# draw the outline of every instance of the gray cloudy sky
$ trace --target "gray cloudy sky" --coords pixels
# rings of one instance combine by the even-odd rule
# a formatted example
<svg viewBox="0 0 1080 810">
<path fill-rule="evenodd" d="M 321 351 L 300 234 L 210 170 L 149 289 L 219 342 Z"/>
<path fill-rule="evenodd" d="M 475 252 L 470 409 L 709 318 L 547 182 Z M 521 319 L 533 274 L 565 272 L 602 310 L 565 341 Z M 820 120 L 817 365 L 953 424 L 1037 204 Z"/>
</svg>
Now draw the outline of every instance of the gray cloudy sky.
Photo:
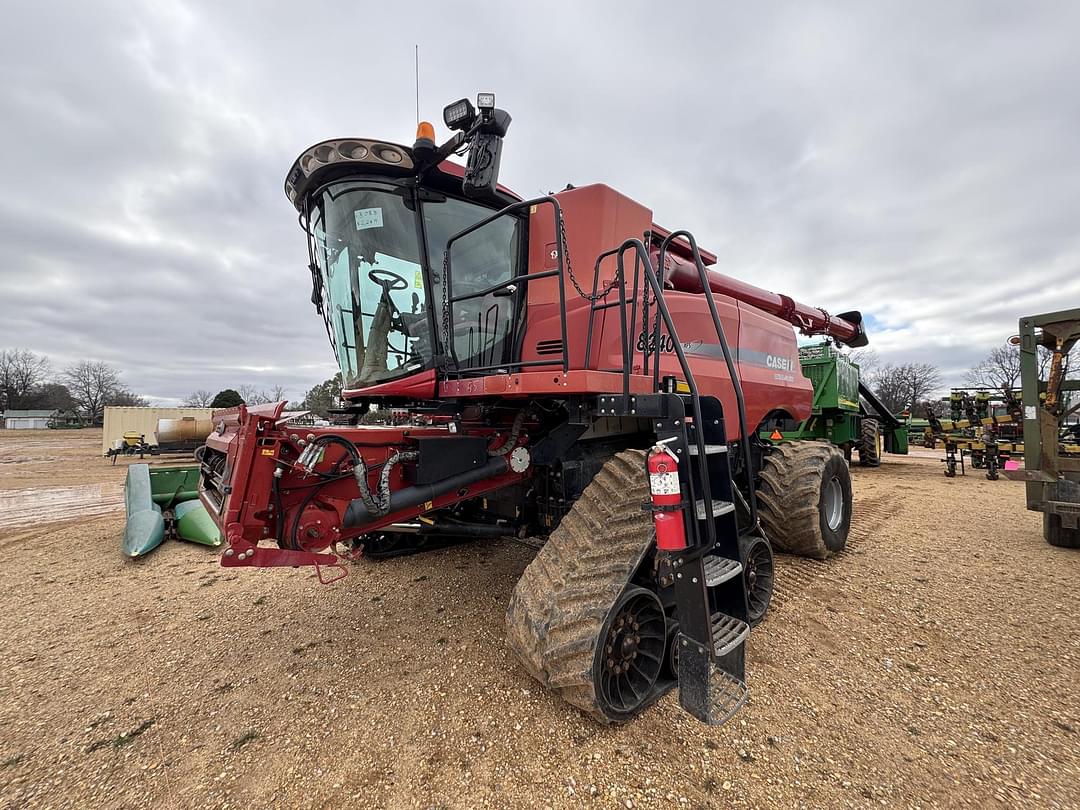
<svg viewBox="0 0 1080 810">
<path fill-rule="evenodd" d="M 504 150 L 502 180 L 523 195 L 600 180 L 652 207 L 658 223 L 692 229 L 730 274 L 837 312 L 855 307 L 870 315 L 872 343 L 884 360 L 933 360 L 958 382 L 963 370 L 1015 331 L 1018 315 L 1080 305 L 1080 125 L 1080 4 L 1028 2 L 555 3 L 191 2 L 44 2 L 9 8 L 0 35 L 0 347 L 22 346 L 51 356 L 56 366 L 88 356 L 121 366 L 131 389 L 160 401 L 180 398 L 195 388 L 283 384 L 293 399 L 335 370 L 321 322 L 310 305 L 304 241 L 281 189 L 285 172 L 302 149 L 325 138 L 354 135 L 410 143 L 414 134 L 413 43 L 421 47 L 421 110 L 444 138 L 440 110 L 447 101 L 489 89 L 515 118 Z"/>
</svg>

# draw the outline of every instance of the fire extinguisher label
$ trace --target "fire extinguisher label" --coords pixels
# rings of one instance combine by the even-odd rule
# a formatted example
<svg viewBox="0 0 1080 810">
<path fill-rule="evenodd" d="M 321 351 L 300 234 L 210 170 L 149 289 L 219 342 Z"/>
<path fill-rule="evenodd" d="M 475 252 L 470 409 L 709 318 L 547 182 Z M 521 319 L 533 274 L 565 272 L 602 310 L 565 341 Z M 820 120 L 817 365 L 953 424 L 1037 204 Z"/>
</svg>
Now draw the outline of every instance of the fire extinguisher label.
<svg viewBox="0 0 1080 810">
<path fill-rule="evenodd" d="M 652 495 L 676 495 L 680 494 L 680 488 L 678 472 L 667 472 L 665 473 L 650 473 L 650 490 Z"/>
</svg>

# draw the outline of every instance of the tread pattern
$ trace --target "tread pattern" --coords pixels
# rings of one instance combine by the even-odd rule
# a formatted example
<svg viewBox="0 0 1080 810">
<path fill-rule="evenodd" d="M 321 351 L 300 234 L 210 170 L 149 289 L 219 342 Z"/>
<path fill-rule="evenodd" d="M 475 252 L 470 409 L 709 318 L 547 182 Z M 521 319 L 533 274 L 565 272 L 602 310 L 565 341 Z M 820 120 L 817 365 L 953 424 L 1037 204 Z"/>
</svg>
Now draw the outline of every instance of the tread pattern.
<svg viewBox="0 0 1080 810">
<path fill-rule="evenodd" d="M 507 642 L 531 676 L 571 704 L 604 723 L 627 718 L 609 718 L 599 709 L 592 678 L 594 657 L 605 618 L 654 541 L 652 518 L 640 505 L 648 495 L 644 451 L 630 450 L 619 453 L 606 462 L 526 569 L 514 590 L 506 613 Z"/>
<path fill-rule="evenodd" d="M 861 466 L 877 467 L 881 464 L 879 443 L 880 431 L 879 421 L 873 419 L 865 418 L 860 421 L 861 442 L 859 446 L 859 462 Z"/>
<path fill-rule="evenodd" d="M 831 554 L 822 535 L 819 505 L 824 467 L 831 456 L 843 456 L 835 446 L 821 441 L 794 441 L 777 444 L 765 459 L 760 474 L 760 482 L 757 492 L 759 517 L 773 546 L 779 550 L 798 555 L 824 559 Z"/>
</svg>

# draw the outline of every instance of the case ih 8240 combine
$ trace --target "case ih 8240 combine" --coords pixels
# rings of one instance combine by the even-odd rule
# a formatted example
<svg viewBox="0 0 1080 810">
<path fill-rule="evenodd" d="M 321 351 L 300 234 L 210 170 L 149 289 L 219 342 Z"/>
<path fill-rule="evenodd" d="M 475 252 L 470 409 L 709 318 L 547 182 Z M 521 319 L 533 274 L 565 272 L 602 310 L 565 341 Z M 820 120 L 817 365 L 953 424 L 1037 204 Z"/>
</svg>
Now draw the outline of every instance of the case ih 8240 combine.
<svg viewBox="0 0 1080 810">
<path fill-rule="evenodd" d="M 285 190 L 308 237 L 313 303 L 323 317 L 343 375 L 349 425 L 309 428 L 289 424 L 282 403 L 224 411 L 202 454 L 202 499 L 227 537 L 224 566 L 314 566 L 322 581 L 344 575 L 341 558 L 408 553 L 455 538 L 548 535 L 515 589 L 506 616 L 509 643 L 531 675 L 569 702 L 604 722 L 628 720 L 677 683 L 682 706 L 705 722 L 723 722 L 745 701 L 744 644 L 769 603 L 773 577 L 772 548 L 823 558 L 845 546 L 852 510 L 849 472 L 842 450 L 824 441 L 770 442 L 812 415 L 812 386 L 800 369 L 794 329 L 856 347 L 867 343 L 858 311 L 835 316 L 710 270 L 716 258 L 698 248 L 691 234 L 659 228 L 650 209 L 601 184 L 523 201 L 497 183 L 501 146 L 511 118 L 482 93 L 475 108 L 467 99 L 447 107 L 443 118 L 455 135 L 441 147 L 425 122 L 411 148 L 376 140 L 348 139 L 322 142 L 303 153 L 288 173 Z M 360 424 L 373 403 L 390 424 Z M 465 169 L 445 159 L 469 152 Z"/>
</svg>

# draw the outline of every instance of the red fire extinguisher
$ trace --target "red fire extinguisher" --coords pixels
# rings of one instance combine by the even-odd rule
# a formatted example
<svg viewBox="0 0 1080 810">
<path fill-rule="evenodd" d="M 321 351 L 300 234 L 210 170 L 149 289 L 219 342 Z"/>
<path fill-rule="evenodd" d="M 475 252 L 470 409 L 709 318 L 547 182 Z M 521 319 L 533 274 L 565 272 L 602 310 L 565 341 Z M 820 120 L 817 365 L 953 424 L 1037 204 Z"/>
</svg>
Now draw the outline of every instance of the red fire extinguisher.
<svg viewBox="0 0 1080 810">
<path fill-rule="evenodd" d="M 664 551 L 681 551 L 687 547 L 683 510 L 678 507 L 682 500 L 678 471 L 678 461 L 672 452 L 662 444 L 658 443 L 649 452 L 647 459 L 647 468 L 649 479 L 657 548 Z"/>
</svg>

